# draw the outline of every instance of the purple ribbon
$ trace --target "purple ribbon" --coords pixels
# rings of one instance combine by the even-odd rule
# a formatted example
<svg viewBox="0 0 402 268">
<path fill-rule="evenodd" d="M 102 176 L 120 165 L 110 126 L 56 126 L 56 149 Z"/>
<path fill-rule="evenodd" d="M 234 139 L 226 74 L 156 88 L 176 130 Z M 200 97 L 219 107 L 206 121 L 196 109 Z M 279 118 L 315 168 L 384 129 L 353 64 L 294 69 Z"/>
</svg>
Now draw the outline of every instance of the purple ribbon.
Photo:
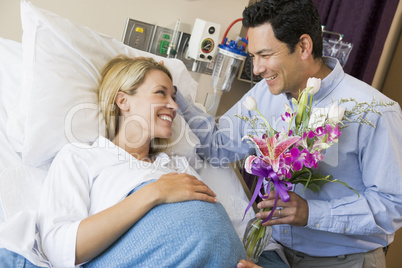
<svg viewBox="0 0 402 268">
<path fill-rule="evenodd" d="M 280 180 L 275 171 L 273 171 L 272 166 L 267 164 L 260 158 L 254 158 L 250 165 L 251 172 L 246 171 L 253 175 L 258 176 L 258 179 L 255 190 L 251 199 L 246 209 L 244 214 L 243 219 L 248 211 L 252 206 L 256 199 L 258 194 L 262 199 L 267 199 L 269 196 L 269 191 L 267 196 L 264 196 L 261 192 L 262 186 L 265 179 L 273 183 L 275 190 L 275 199 L 273 207 L 270 213 L 266 219 L 261 222 L 263 223 L 272 218 L 273 213 L 277 206 L 277 202 L 279 197 L 279 195 L 283 202 L 288 202 L 290 199 L 288 192 L 290 190 L 292 190 L 292 184 L 289 182 Z"/>
</svg>

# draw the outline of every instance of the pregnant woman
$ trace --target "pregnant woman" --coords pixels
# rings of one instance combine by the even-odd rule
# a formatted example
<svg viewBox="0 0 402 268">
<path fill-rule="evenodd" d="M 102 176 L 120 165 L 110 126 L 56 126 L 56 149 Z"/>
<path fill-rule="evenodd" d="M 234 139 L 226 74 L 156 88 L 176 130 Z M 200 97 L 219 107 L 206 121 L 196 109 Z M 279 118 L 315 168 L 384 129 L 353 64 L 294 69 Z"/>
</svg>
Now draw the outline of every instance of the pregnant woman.
<svg viewBox="0 0 402 268">
<path fill-rule="evenodd" d="M 46 180 L 38 214 L 38 224 L 44 253 L 55 267 L 72 267 L 80 265 L 88 267 L 235 267 L 239 260 L 246 259 L 246 253 L 222 205 L 218 203 L 212 190 L 204 184 L 194 170 L 189 166 L 184 157 L 171 158 L 163 152 L 168 147 L 168 140 L 172 133 L 172 122 L 175 117 L 177 108 L 175 101 L 176 90 L 170 73 L 165 66 L 149 58 L 133 58 L 118 56 L 110 61 L 103 69 L 99 90 L 99 100 L 107 128 L 107 137 L 100 136 L 92 145 L 70 144 L 63 147 L 53 162 Z"/>
</svg>

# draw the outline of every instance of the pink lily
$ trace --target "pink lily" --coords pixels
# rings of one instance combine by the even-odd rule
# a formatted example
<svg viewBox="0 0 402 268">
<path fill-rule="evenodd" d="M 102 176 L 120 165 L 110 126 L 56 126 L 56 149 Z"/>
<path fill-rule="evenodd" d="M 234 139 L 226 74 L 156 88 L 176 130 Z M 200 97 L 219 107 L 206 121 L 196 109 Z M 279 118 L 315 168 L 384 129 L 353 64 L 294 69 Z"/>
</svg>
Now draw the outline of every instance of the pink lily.
<svg viewBox="0 0 402 268">
<path fill-rule="evenodd" d="M 280 159 L 280 156 L 284 154 L 287 150 L 289 148 L 298 141 L 299 141 L 300 137 L 298 136 L 294 136 L 283 139 L 279 142 L 275 136 L 264 139 L 262 139 L 256 136 L 244 136 L 242 140 L 247 139 L 251 140 L 256 146 L 257 151 L 260 153 L 264 161 L 272 166 L 274 172 L 278 172 Z M 250 163 L 251 163 L 252 159 L 249 159 Z"/>
<path fill-rule="evenodd" d="M 252 174 L 252 170 L 251 169 L 254 158 L 255 159 L 259 157 L 252 155 L 250 157 L 249 155 L 246 159 L 244 164 L 246 172 L 250 173 L 251 174 Z"/>
</svg>

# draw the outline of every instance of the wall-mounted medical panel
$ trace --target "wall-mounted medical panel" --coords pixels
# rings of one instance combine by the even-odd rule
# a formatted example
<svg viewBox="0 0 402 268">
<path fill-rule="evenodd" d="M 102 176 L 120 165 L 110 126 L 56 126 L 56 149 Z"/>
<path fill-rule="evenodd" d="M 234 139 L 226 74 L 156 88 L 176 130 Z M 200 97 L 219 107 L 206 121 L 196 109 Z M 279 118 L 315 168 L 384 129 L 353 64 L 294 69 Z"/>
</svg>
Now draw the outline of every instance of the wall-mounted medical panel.
<svg viewBox="0 0 402 268">
<path fill-rule="evenodd" d="M 168 49 L 171 42 L 176 42 L 176 53 L 174 57 L 180 60 L 184 63 L 188 70 L 191 70 L 193 65 L 194 60 L 188 57 L 187 56 L 187 52 L 191 35 L 189 33 L 181 32 L 177 32 L 177 40 L 173 40 L 174 36 L 174 30 L 172 29 L 166 28 L 129 18 L 126 23 L 123 38 L 123 43 L 137 49 L 149 52 L 156 55 L 166 57 L 168 56 Z M 212 73 L 213 65 L 206 62 L 202 62 L 195 71 L 201 73 L 210 74 Z"/>
<path fill-rule="evenodd" d="M 126 25 L 123 38 L 123 43 L 128 45 L 134 48 L 145 51 L 149 51 L 156 26 L 151 24 L 131 19 L 128 19 Z"/>
<path fill-rule="evenodd" d="M 173 40 L 174 36 L 174 30 L 158 26 L 155 26 L 154 34 L 148 52 L 157 55 L 165 57 L 169 56 L 168 55 L 168 48 L 171 42 L 176 42 L 176 53 L 175 58 L 181 60 L 185 64 L 188 69 L 191 68 L 193 60 L 186 57 L 186 52 L 188 48 L 190 38 L 190 34 L 182 32 L 178 32 L 177 36 L 177 40 Z"/>
</svg>

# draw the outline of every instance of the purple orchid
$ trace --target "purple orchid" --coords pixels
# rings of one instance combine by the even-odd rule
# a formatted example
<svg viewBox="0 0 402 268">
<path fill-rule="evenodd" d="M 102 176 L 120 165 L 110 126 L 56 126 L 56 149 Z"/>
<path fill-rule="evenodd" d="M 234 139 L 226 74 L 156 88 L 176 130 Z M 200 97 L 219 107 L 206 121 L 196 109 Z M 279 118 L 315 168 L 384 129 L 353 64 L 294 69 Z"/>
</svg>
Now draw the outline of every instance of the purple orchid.
<svg viewBox="0 0 402 268">
<path fill-rule="evenodd" d="M 285 114 L 281 115 L 282 120 L 286 122 L 286 123 L 290 123 L 292 121 L 294 114 L 290 106 L 286 103 L 284 104 L 285 108 Z"/>
<path fill-rule="evenodd" d="M 308 133 L 308 138 L 311 139 L 317 136 L 321 136 L 327 134 L 326 129 L 325 129 L 321 126 L 317 128 L 316 129 L 315 131 L 311 130 Z"/>
<path fill-rule="evenodd" d="M 302 169 L 304 164 L 305 158 L 305 153 L 303 153 L 297 148 L 295 147 L 290 150 L 291 158 L 291 159 L 293 163 L 293 169 L 294 171 L 298 171 Z M 306 150 L 305 148 L 303 151 Z"/>
<path fill-rule="evenodd" d="M 316 151 L 315 151 L 312 153 L 311 153 L 306 150 L 305 152 L 306 154 L 305 158 L 304 165 L 309 168 L 313 167 L 316 169 L 318 166 L 318 162 L 322 161 L 323 160 L 323 156 L 320 152 Z"/>
<path fill-rule="evenodd" d="M 329 141 L 327 142 L 336 142 L 338 141 L 338 137 L 341 135 L 341 131 L 339 130 L 339 126 L 337 125 L 332 129 L 331 125 L 327 124 L 329 125 L 326 125 L 325 131 L 328 136 L 327 140 Z"/>
</svg>

